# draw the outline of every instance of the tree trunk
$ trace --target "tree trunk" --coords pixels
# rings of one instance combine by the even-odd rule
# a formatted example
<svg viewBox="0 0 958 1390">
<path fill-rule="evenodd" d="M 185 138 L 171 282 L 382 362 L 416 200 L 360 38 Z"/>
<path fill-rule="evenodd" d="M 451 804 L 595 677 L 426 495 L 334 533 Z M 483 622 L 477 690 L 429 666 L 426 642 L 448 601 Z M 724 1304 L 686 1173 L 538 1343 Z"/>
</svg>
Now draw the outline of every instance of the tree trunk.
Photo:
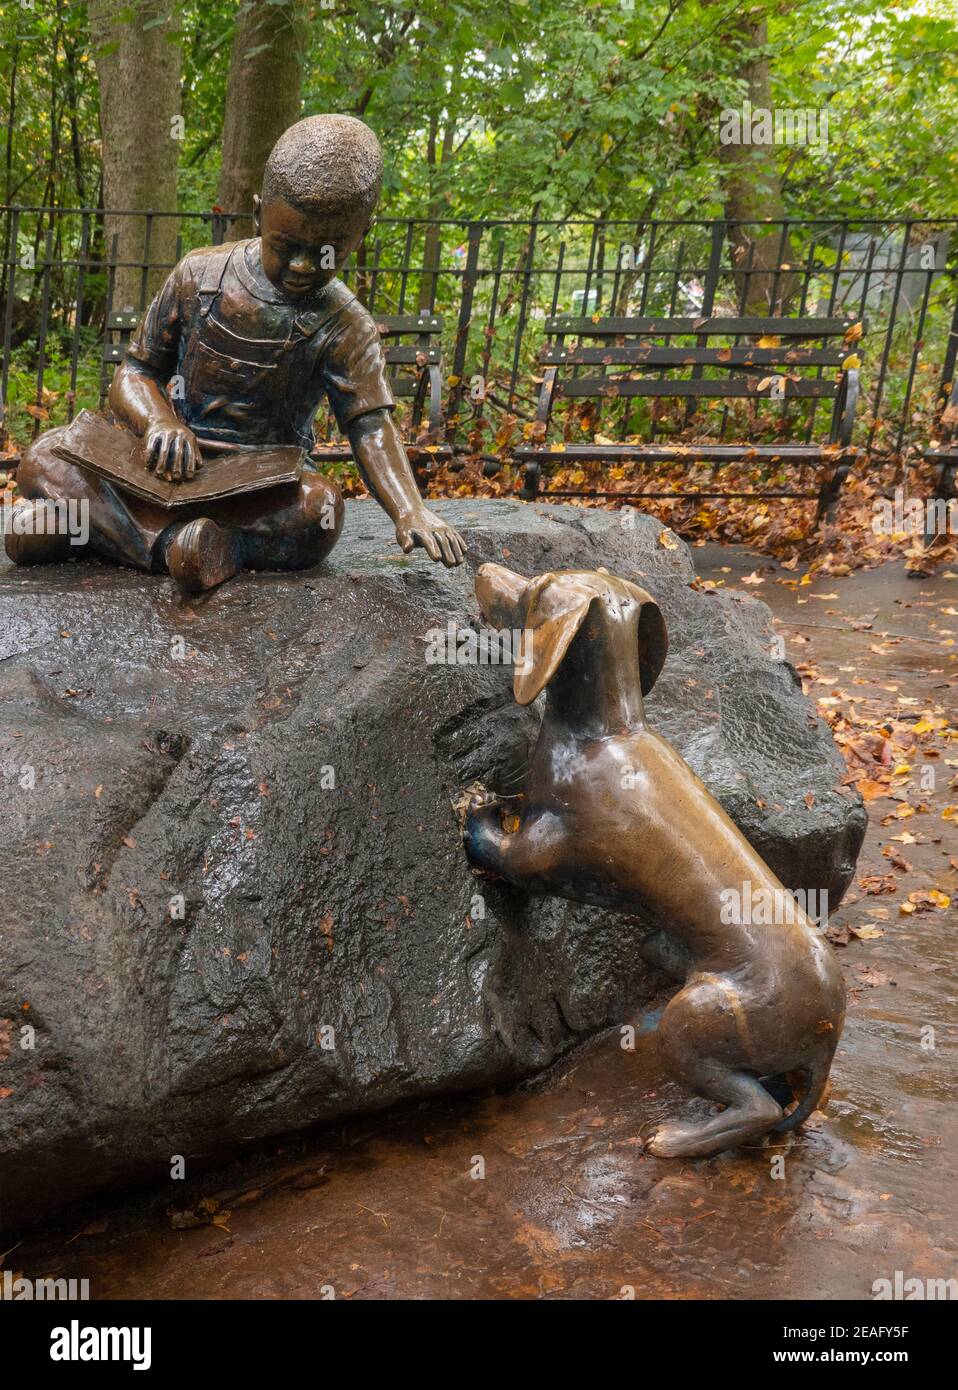
<svg viewBox="0 0 958 1390">
<path fill-rule="evenodd" d="M 113 0 L 89 0 L 88 13 L 99 85 L 103 206 L 108 210 L 175 212 L 177 207 L 177 167 L 180 145 L 181 76 L 182 55 L 180 45 L 169 38 L 176 30 L 164 0 L 131 0 L 126 12 Z M 118 267 L 114 287 L 113 308 L 143 308 L 175 262 L 178 227 L 177 217 L 106 216 L 106 253 L 109 258 L 116 235 Z"/>
<path fill-rule="evenodd" d="M 426 213 L 427 218 L 432 219 L 427 223 L 425 231 L 423 260 L 424 272 L 420 280 L 417 309 L 430 311 L 434 309 L 438 285 L 441 250 L 441 237 L 442 229 L 438 221 L 446 204 L 441 191 L 441 178 L 444 167 L 451 159 L 454 130 L 453 121 L 450 114 L 440 143 L 438 137 L 438 116 L 431 116 L 427 146 L 427 161 L 429 173 L 430 197 Z"/>
<path fill-rule="evenodd" d="M 774 273 L 783 263 L 794 266 L 794 253 L 789 238 L 782 242 L 780 225 L 763 232 L 754 224 L 786 217 L 779 168 L 779 151 L 774 144 L 720 143 L 720 158 L 725 167 L 725 213 L 731 223 L 729 237 L 737 270 L 735 287 L 747 313 L 781 314 L 797 283 L 794 275 Z M 740 14 L 730 21 L 727 34 L 743 52 L 743 73 L 748 85 L 747 97 L 752 110 L 772 111 L 773 102 L 769 61 L 763 50 L 767 42 L 767 21 Z"/>
<path fill-rule="evenodd" d="M 301 93 L 304 32 L 301 0 L 284 0 L 270 4 L 268 0 L 241 0 L 237 13 L 231 51 L 225 105 L 222 161 L 217 203 L 224 211 L 252 216 L 254 195 L 260 191 L 265 162 L 278 137 L 301 116 Z M 240 236 L 251 234 L 252 222 L 244 220 L 236 227 Z"/>
</svg>

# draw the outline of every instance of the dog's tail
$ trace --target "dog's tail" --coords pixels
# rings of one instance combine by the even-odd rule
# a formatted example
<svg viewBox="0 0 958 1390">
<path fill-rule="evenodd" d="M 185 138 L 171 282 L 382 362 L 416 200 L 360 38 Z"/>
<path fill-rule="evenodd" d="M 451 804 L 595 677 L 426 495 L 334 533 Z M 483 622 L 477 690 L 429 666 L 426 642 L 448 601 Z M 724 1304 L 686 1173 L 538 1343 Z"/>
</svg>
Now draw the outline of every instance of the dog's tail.
<svg viewBox="0 0 958 1390">
<path fill-rule="evenodd" d="M 814 1062 L 804 1069 L 805 1075 L 805 1092 L 797 1106 L 772 1127 L 773 1133 L 783 1133 L 795 1129 L 818 1107 L 826 1092 L 834 1049 L 830 1049 Z"/>
</svg>

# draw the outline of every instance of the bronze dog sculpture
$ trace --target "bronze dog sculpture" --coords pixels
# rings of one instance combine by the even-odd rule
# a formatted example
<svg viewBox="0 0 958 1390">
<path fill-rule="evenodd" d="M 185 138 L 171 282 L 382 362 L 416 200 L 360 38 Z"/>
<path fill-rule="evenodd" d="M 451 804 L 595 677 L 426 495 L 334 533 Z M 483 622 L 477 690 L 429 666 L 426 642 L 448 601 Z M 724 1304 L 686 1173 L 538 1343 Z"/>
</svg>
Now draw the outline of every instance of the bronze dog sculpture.
<svg viewBox="0 0 958 1390">
<path fill-rule="evenodd" d="M 503 831 L 498 800 L 483 793 L 467 810 L 463 839 L 470 863 L 532 893 L 548 893 L 625 912 L 648 911 L 669 926 L 648 939 L 646 958 L 687 977 L 658 1023 L 658 1048 L 674 1079 L 726 1107 L 705 1121 L 662 1123 L 645 1143 L 660 1157 L 703 1157 L 800 1124 L 821 1101 L 844 1018 L 845 984 L 829 944 L 679 755 L 645 723 L 642 697 L 652 688 L 666 658 L 667 634 L 660 610 L 647 592 L 606 572 L 570 571 L 525 578 L 495 564 L 484 564 L 477 573 L 476 592 L 484 618 L 496 627 L 523 630 L 533 652 L 515 667 L 514 694 L 523 706 L 548 687 L 545 714 L 524 787 L 519 829 Z M 784 922 L 771 926 L 723 921 L 723 891 L 748 884 L 790 902 Z M 776 1098 L 788 1073 L 801 1073 L 804 1091 L 788 1114 Z"/>
</svg>

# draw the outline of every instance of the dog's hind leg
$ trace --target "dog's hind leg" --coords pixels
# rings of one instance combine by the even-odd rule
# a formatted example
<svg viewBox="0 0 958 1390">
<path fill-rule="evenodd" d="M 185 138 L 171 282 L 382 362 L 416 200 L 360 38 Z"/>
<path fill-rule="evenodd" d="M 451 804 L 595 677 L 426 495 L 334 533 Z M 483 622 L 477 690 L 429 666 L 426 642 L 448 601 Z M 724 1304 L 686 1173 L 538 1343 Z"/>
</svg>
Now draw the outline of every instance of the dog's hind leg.
<svg viewBox="0 0 958 1390">
<path fill-rule="evenodd" d="M 663 1122 L 647 1140 L 647 1150 L 658 1157 L 707 1157 L 765 1135 L 782 1117 L 782 1108 L 755 1077 L 729 1059 L 748 1056 L 747 1021 L 732 985 L 700 979 L 687 986 L 669 1003 L 658 1028 L 658 1048 L 671 1075 L 700 1094 L 727 1105 L 721 1113 L 703 1122 Z"/>
</svg>

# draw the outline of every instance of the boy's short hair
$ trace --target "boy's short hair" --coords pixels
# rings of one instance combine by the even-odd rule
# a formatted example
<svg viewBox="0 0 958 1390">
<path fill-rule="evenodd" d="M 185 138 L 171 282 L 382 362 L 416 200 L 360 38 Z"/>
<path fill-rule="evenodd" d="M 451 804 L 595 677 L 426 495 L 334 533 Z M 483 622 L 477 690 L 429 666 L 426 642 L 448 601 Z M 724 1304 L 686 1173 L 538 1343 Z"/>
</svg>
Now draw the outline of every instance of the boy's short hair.
<svg viewBox="0 0 958 1390">
<path fill-rule="evenodd" d="M 263 204 L 280 199 L 306 213 L 370 216 L 379 199 L 383 174 L 383 155 L 377 136 L 363 121 L 347 115 L 324 114 L 305 118 L 288 128 L 274 145 L 265 166 L 261 196 Z"/>
</svg>

